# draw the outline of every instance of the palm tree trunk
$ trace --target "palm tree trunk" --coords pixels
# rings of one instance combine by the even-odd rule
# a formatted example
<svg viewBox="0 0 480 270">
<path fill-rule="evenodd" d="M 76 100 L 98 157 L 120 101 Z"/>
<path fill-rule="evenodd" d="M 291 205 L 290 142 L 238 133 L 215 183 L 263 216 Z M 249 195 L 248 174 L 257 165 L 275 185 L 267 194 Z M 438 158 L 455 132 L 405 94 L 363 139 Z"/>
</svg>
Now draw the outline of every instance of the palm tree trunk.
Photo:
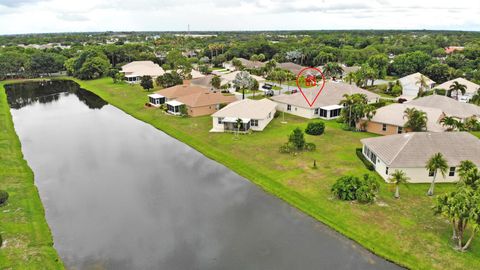
<svg viewBox="0 0 480 270">
<path fill-rule="evenodd" d="M 434 187 L 437 173 L 435 170 L 434 175 L 434 176 L 432 180 L 431 185 L 427 193 L 428 196 L 432 196 L 434 193 Z"/>
<path fill-rule="evenodd" d="M 395 194 L 394 196 L 397 200 L 400 196 L 399 193 L 399 186 L 397 183 L 395 189 Z"/>
<path fill-rule="evenodd" d="M 472 232 L 470 237 L 466 243 L 461 249 L 463 252 L 464 250 L 465 252 L 466 248 L 467 250 L 472 241 L 475 235 L 476 231 L 475 227 L 473 225 L 472 228 Z"/>
</svg>

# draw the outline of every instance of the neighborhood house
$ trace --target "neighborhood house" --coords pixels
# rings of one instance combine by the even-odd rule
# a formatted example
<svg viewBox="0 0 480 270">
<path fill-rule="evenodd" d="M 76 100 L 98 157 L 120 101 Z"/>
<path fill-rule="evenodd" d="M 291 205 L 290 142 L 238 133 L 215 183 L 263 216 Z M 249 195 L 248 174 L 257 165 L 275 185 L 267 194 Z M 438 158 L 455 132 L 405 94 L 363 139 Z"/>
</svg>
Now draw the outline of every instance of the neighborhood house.
<svg viewBox="0 0 480 270">
<path fill-rule="evenodd" d="M 369 103 L 375 103 L 379 101 L 380 96 L 369 91 L 367 91 L 356 86 L 341 82 L 327 81 L 322 91 L 311 107 L 309 106 L 303 95 L 299 92 L 290 95 L 288 94 L 282 94 L 277 96 L 273 96 L 271 99 L 277 103 L 277 110 L 310 119 L 313 118 L 334 119 L 339 117 L 343 106 L 339 105 L 345 94 L 363 94 L 367 96 Z M 313 101 L 318 92 L 307 88 L 304 91 L 306 97 L 311 101 Z"/>
<path fill-rule="evenodd" d="M 406 104 L 413 105 L 434 108 L 438 108 L 447 116 L 454 117 L 458 119 L 463 121 L 467 118 L 474 117 L 480 117 L 480 107 L 476 105 L 468 103 L 460 102 L 454 99 L 445 96 L 435 95 L 430 95 L 410 101 Z"/>
<path fill-rule="evenodd" d="M 463 78 L 457 78 L 443 83 L 435 87 L 435 89 L 440 89 L 449 90 L 450 87 L 456 82 L 460 84 L 465 86 L 466 88 L 465 95 L 460 92 L 458 94 L 458 100 L 464 102 L 468 102 L 473 96 L 480 88 L 480 85 L 474 83 L 470 81 Z M 452 96 L 456 97 L 457 93 L 455 92 L 451 92 Z"/>
<path fill-rule="evenodd" d="M 276 103 L 266 99 L 258 100 L 244 99 L 231 103 L 212 115 L 213 127 L 211 132 L 216 132 L 235 131 L 248 132 L 249 130 L 258 131 L 262 131 L 270 122 L 273 118 L 276 111 Z M 240 126 L 236 126 L 239 118 L 241 121 Z"/>
<path fill-rule="evenodd" d="M 130 83 L 139 83 L 142 76 L 150 76 L 154 79 L 159 76 L 162 76 L 165 72 L 159 65 L 154 63 L 151 61 L 134 61 L 123 66 L 120 72 L 124 73 L 126 81 Z"/>
<path fill-rule="evenodd" d="M 436 182 L 455 182 L 459 180 L 457 171 L 460 161 L 469 160 L 480 167 L 480 140 L 473 135 L 467 132 L 444 132 L 440 133 L 420 132 L 407 133 L 387 136 L 362 139 L 361 141 L 363 145 L 362 151 L 365 158 L 373 164 L 376 170 L 386 182 L 395 169 L 404 171 L 412 183 L 430 183 L 434 175 L 434 171 L 428 171 L 425 167 L 428 160 L 436 153 L 441 153 L 447 161 L 449 168 L 444 178 L 440 172 L 436 178 Z"/>
<path fill-rule="evenodd" d="M 420 81 L 422 77 L 424 78 L 426 83 L 426 88 L 422 90 L 424 91 L 428 91 L 432 89 L 435 84 L 435 82 L 424 75 L 418 72 L 417 73 L 411 74 L 401 78 L 398 80 L 400 83 L 402 87 L 402 95 L 408 97 L 414 97 L 418 96 L 418 94 L 421 84 L 420 86 Z"/>
</svg>

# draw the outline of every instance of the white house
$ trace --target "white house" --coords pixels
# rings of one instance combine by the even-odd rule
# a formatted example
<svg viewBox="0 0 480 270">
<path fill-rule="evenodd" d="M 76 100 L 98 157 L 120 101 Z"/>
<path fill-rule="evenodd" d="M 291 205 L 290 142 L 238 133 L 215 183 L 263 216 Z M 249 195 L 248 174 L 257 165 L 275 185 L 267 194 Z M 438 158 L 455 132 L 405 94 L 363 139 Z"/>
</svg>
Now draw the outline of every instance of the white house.
<svg viewBox="0 0 480 270">
<path fill-rule="evenodd" d="M 420 86 L 419 81 L 423 75 L 424 79 L 425 78 L 427 86 L 425 90 L 423 91 L 428 91 L 432 89 L 434 87 L 435 83 L 434 81 L 422 74 L 418 72 L 417 73 L 411 74 L 406 76 L 399 79 L 398 80 L 402 86 L 402 95 L 408 97 L 416 97 L 418 94 Z"/>
<path fill-rule="evenodd" d="M 209 132 L 214 132 L 237 131 L 237 123 L 238 119 L 241 119 L 242 123 L 239 130 L 242 132 L 248 132 L 249 130 L 258 131 L 262 131 L 270 122 L 274 118 L 276 103 L 266 99 L 258 100 L 244 99 L 229 104 L 220 110 L 212 114 L 212 120 L 213 128 Z"/>
<path fill-rule="evenodd" d="M 302 93 L 298 92 L 290 95 L 288 94 L 282 94 L 277 96 L 273 96 L 271 99 L 277 103 L 277 110 L 310 119 L 314 118 L 333 119 L 339 117 L 343 107 L 339 105 L 345 94 L 363 94 L 367 96 L 369 103 L 375 103 L 379 101 L 380 96 L 369 91 L 360 88 L 356 86 L 341 82 L 327 81 L 322 91 L 313 104 L 309 106 Z M 304 89 L 303 91 L 306 97 L 312 102 L 319 90 Z"/>
<path fill-rule="evenodd" d="M 142 76 L 146 76 L 146 75 L 150 76 L 154 79 L 159 76 L 165 74 L 165 72 L 159 65 L 154 63 L 151 61 L 134 61 L 123 66 L 120 72 L 124 73 L 127 82 L 132 83 L 136 83 L 140 82 Z"/>
<path fill-rule="evenodd" d="M 386 182 L 395 169 L 404 171 L 412 183 L 431 183 L 433 176 L 433 172 L 426 169 L 425 166 L 428 160 L 436 153 L 441 153 L 447 161 L 449 167 L 445 177 L 438 173 L 436 180 L 438 182 L 455 182 L 459 180 L 457 169 L 461 161 L 470 160 L 478 166 L 480 166 L 480 140 L 473 135 L 467 132 L 445 132 L 441 133 L 419 132 L 408 133 L 362 139 L 363 148 L 362 150 L 363 154 L 375 167 L 375 169 Z"/>
<path fill-rule="evenodd" d="M 466 88 L 465 94 L 463 95 L 459 91 L 458 96 L 458 100 L 464 102 L 468 102 L 473 96 L 480 88 L 480 85 L 474 83 L 470 81 L 460 77 L 443 83 L 437 86 L 435 86 L 435 89 L 440 89 L 449 90 L 450 86 L 454 84 L 454 82 L 458 82 L 460 84 L 464 85 Z M 454 92 L 453 94 L 452 92 L 452 96 L 458 94 Z"/>
</svg>

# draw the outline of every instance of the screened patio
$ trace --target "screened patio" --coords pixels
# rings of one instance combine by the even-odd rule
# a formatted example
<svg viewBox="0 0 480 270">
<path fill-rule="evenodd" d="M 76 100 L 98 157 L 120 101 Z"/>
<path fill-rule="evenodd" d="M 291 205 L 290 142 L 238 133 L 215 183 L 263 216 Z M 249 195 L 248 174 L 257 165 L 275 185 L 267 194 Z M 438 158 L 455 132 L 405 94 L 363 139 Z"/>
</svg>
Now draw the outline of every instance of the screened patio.
<svg viewBox="0 0 480 270">
<path fill-rule="evenodd" d="M 230 117 L 226 117 L 224 118 L 223 118 L 222 122 L 224 126 L 224 131 L 238 132 L 245 133 L 249 131 L 250 129 L 250 123 L 251 119 L 245 118 L 240 118 L 241 122 L 239 128 L 237 125 L 237 121 L 239 118 Z"/>
</svg>

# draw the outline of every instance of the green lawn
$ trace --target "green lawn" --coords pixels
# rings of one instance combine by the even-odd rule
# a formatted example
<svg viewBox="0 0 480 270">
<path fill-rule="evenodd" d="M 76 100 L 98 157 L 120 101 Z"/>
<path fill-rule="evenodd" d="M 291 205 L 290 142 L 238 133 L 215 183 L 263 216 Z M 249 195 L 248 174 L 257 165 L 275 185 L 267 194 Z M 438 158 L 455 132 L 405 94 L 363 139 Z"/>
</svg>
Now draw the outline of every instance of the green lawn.
<svg viewBox="0 0 480 270">
<path fill-rule="evenodd" d="M 6 82 L 0 82 L 0 189 L 7 190 L 10 196 L 7 204 L 0 207 L 0 232 L 4 240 L 4 245 L 0 250 L 0 269 L 64 269 L 63 265 L 54 248 L 51 233 L 44 216 L 44 210 L 35 185 L 33 181 L 34 176 L 23 156 L 21 150 L 21 145 L 14 129 L 3 86 Z"/>
<path fill-rule="evenodd" d="M 341 175 L 350 174 L 360 175 L 368 172 L 355 154 L 355 148 L 360 147 L 359 139 L 373 135 L 365 133 L 355 133 L 342 130 L 339 124 L 333 121 L 326 122 L 326 133 L 320 137 L 307 136 L 307 140 L 316 143 L 318 149 L 314 152 L 300 154 L 296 156 L 280 154 L 277 148 L 287 140 L 287 135 L 296 127 L 304 128 L 308 121 L 286 114 L 287 125 L 281 123 L 282 116 L 276 119 L 262 132 L 241 136 L 237 140 L 233 134 L 210 133 L 211 117 L 183 118 L 167 115 L 157 109 L 144 107 L 147 93 L 140 89 L 138 85 L 132 87 L 122 84 L 113 84 L 109 78 L 91 81 L 78 81 L 82 87 L 96 93 L 107 101 L 135 117 L 150 124 L 193 147 L 207 156 L 222 163 L 267 191 L 279 197 L 378 254 L 407 267 L 417 269 L 480 269 L 480 240 L 476 238 L 469 252 L 460 253 L 453 250 L 449 241 L 451 234 L 449 224 L 441 218 L 433 216 L 431 209 L 433 199 L 426 196 L 428 184 L 418 184 L 401 187 L 401 199 L 394 200 L 391 186 L 382 182 L 378 202 L 372 205 L 360 205 L 356 203 L 338 201 L 332 197 L 329 190 L 334 181 Z M 437 194 L 443 193 L 454 188 L 451 184 L 437 185 Z M 312 168 L 313 160 L 317 161 L 318 170 Z"/>
</svg>

